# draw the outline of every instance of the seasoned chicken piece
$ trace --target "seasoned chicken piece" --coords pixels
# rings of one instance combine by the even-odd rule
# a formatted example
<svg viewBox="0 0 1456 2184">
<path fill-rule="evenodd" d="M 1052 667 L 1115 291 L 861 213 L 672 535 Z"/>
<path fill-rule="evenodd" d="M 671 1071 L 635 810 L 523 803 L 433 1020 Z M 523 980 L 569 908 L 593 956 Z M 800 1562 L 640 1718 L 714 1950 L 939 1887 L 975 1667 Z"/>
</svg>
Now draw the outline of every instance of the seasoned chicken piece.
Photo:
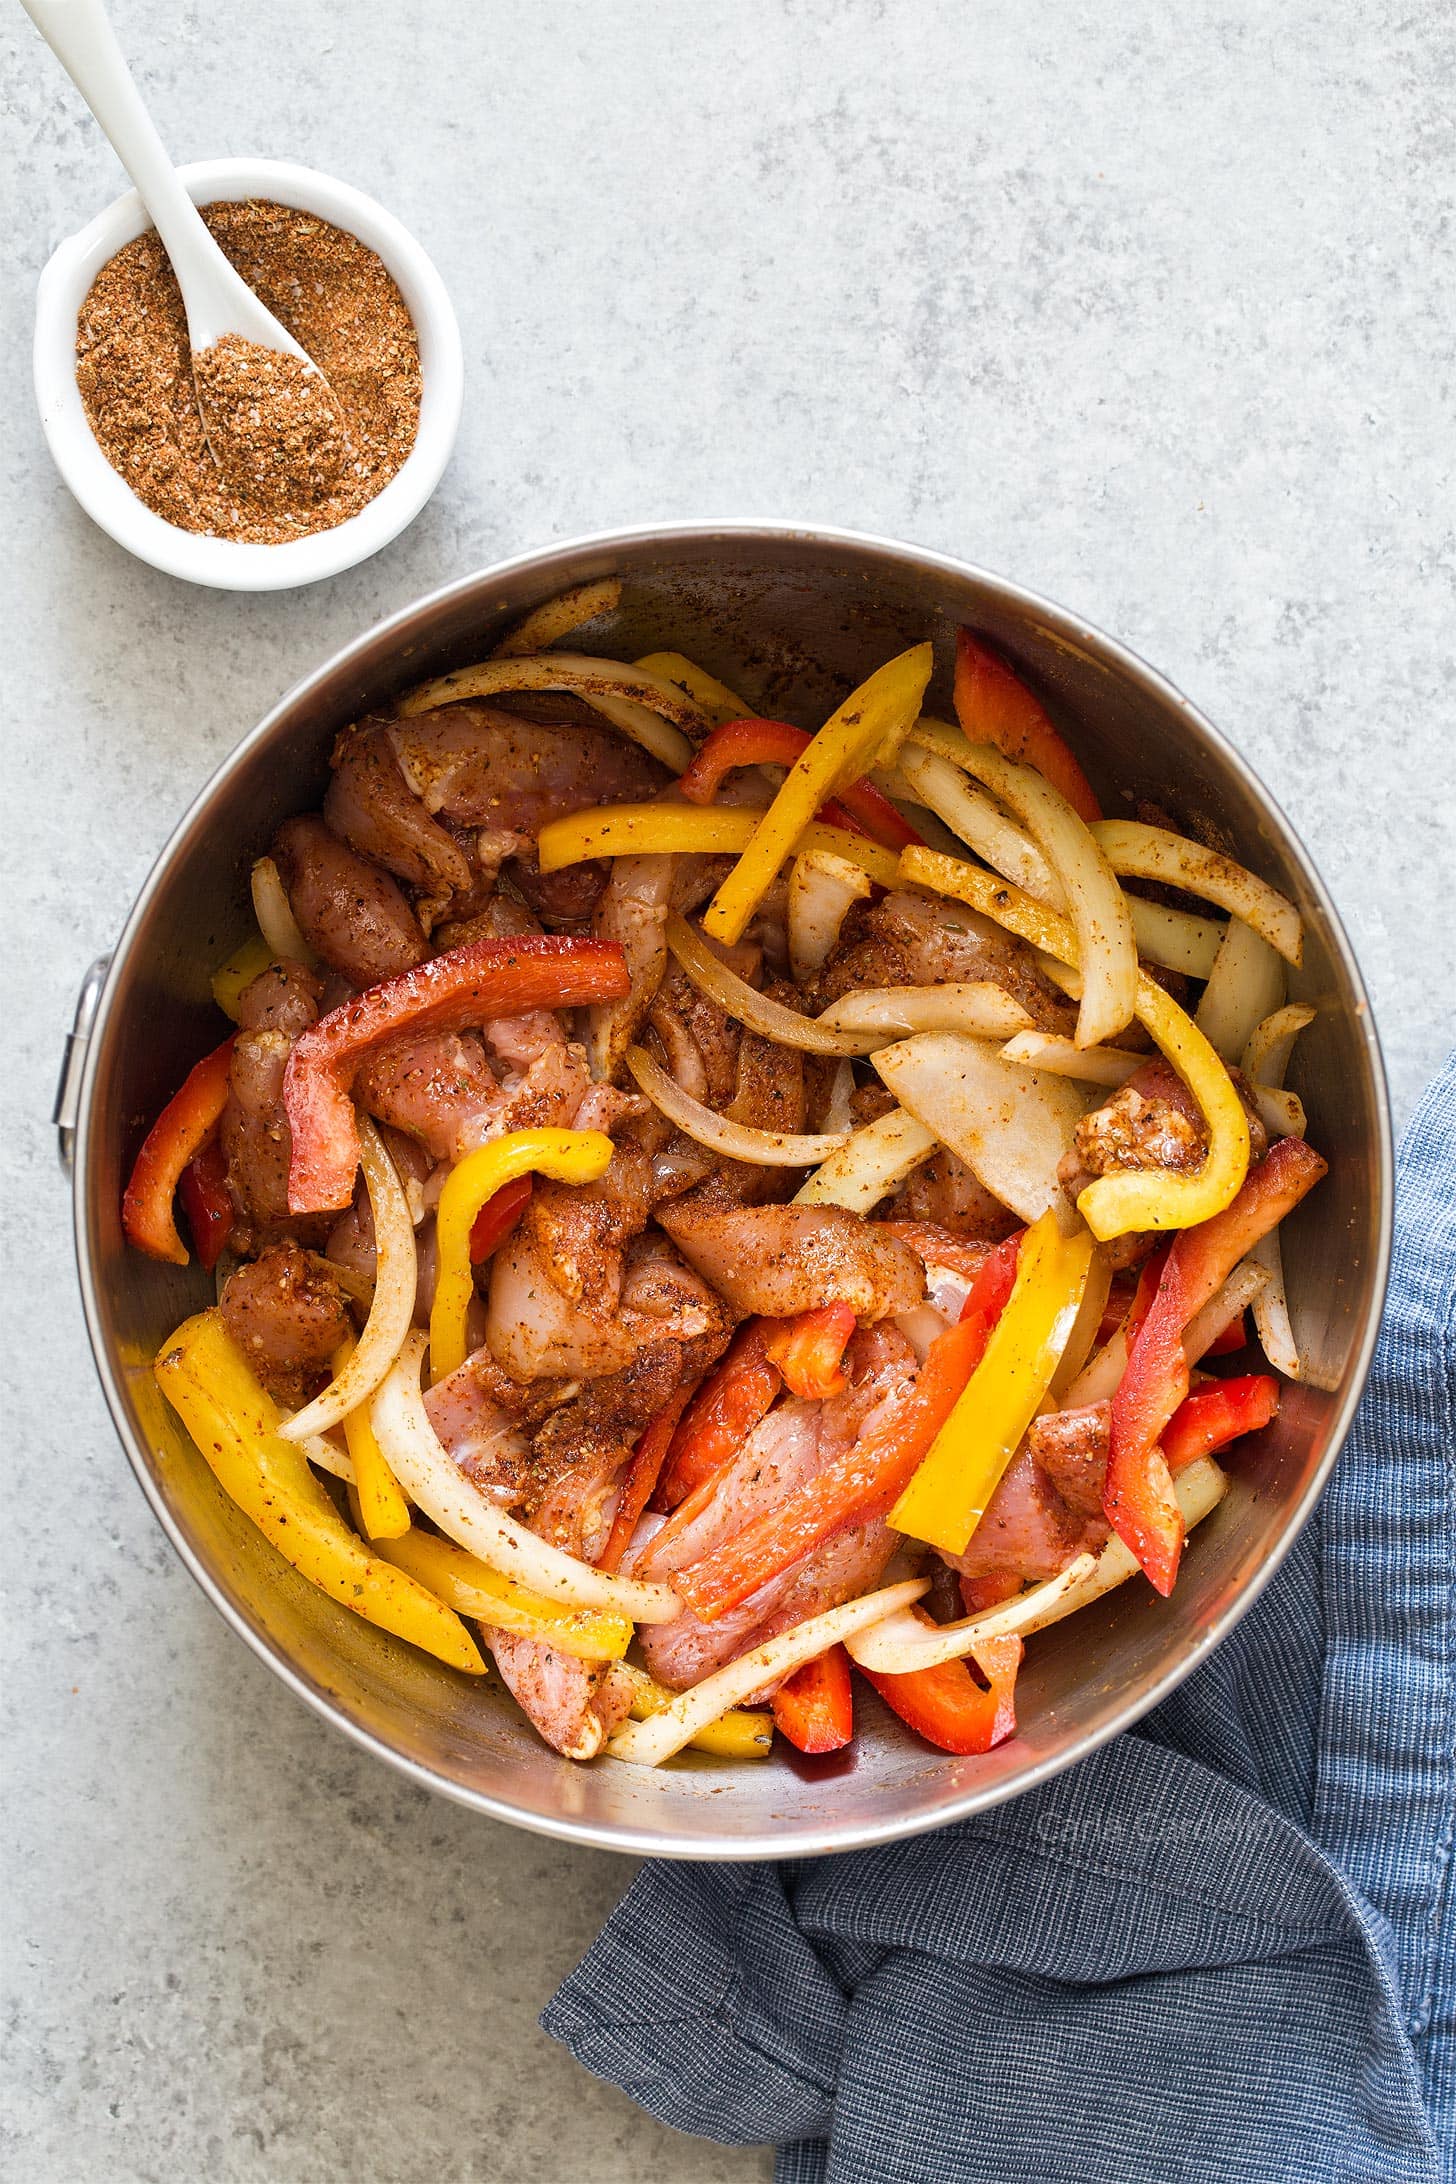
<svg viewBox="0 0 1456 2184">
<path fill-rule="evenodd" d="M 458 824 L 516 836 L 519 843 L 533 842 L 546 822 L 594 805 L 651 798 L 666 780 L 666 770 L 634 743 L 598 723 L 563 726 L 528 720 L 489 704 L 466 701 L 391 722 L 388 733 L 404 778 L 429 813 Z"/>
<path fill-rule="evenodd" d="M 325 983 L 306 967 L 288 958 L 269 965 L 243 991 L 238 1002 L 238 1023 L 243 1032 L 266 1030 L 277 1032 L 292 1040 L 317 1020 Z"/>
<path fill-rule="evenodd" d="M 224 1285 L 221 1300 L 222 1320 L 270 1394 L 291 1409 L 300 1406 L 327 1372 L 334 1351 L 354 1332 L 341 1287 L 327 1261 L 287 1240 L 271 1245 L 258 1259 L 236 1268 Z"/>
<path fill-rule="evenodd" d="M 621 999 L 592 1006 L 588 1013 L 587 1049 L 593 1076 L 607 1080 L 617 1073 L 627 1050 L 637 1037 L 660 986 L 669 959 L 664 929 L 672 900 L 674 858 L 663 854 L 617 858 L 593 914 L 593 936 L 622 945 L 631 986 Z"/>
<path fill-rule="evenodd" d="M 965 1577 L 974 1578 L 993 1571 L 1014 1570 L 1024 1581 L 1039 1581 L 1056 1575 L 1081 1551 L 1098 1551 L 1108 1538 L 1108 1527 L 1099 1513 L 1082 1513 L 1063 1498 L 1029 1446 L 1012 1461 L 995 1490 L 964 1554 L 944 1558 Z"/>
<path fill-rule="evenodd" d="M 927 1267 L 944 1267 L 972 1279 L 984 1263 L 992 1247 L 988 1243 L 955 1233 L 932 1222 L 920 1221 L 881 1221 L 876 1219 L 873 1224 L 875 1229 L 906 1244 Z"/>
<path fill-rule="evenodd" d="M 686 1608 L 669 1623 L 641 1627 L 637 1637 L 650 1672 L 665 1687 L 682 1690 L 781 1632 L 875 1588 L 901 1539 L 878 1519 L 826 1542 L 796 1568 L 762 1587 L 735 1610 L 708 1625 Z M 777 1684 L 754 1696 L 753 1703 L 762 1703 Z"/>
<path fill-rule="evenodd" d="M 538 1641 L 489 1627 L 484 1634 L 504 1682 L 538 1732 L 553 1749 L 577 1761 L 593 1758 L 630 1710 L 633 1686 L 616 1663 L 588 1662 L 555 1650 Z"/>
<path fill-rule="evenodd" d="M 482 1344 L 455 1371 L 426 1391 L 425 1408 L 437 1435 L 462 1470 L 476 1486 L 509 1509 L 519 1507 L 526 1495 L 532 1460 L 531 1436 L 554 1409 L 574 1398 L 578 1384 L 566 1381 L 516 1382 L 500 1368 Z"/>
<path fill-rule="evenodd" d="M 220 1142 L 227 1164 L 229 1189 L 240 1218 L 231 1240 L 234 1249 L 246 1254 L 260 1237 L 284 1229 L 305 1239 L 321 1238 L 321 1223 L 290 1217 L 287 1186 L 292 1141 L 283 1105 L 283 1076 L 295 1037 L 317 1019 L 323 983 L 299 964 L 289 962 L 269 967 L 243 991 L 239 1004 L 239 1030 L 230 1064 L 229 1097 L 220 1122 Z"/>
<path fill-rule="evenodd" d="M 1072 1409 L 1048 1413 L 1033 1420 L 1027 1436 L 1029 1450 L 1067 1503 L 1082 1514 L 1096 1519 L 1101 1517 L 1110 1437 L 1111 1404 L 1101 1402 Z"/>
<path fill-rule="evenodd" d="M 327 965 L 361 988 L 405 972 L 425 960 L 430 951 L 410 905 L 395 880 L 374 863 L 344 844 L 317 815 L 290 819 L 280 830 L 272 850 L 295 918 L 310 946 Z"/>
<path fill-rule="evenodd" d="M 463 848 L 430 814 L 406 781 L 389 738 L 387 723 L 379 719 L 367 719 L 340 733 L 332 755 L 332 775 L 323 806 L 323 817 L 331 831 L 361 855 L 371 859 L 411 885 L 446 898 L 467 891 L 473 882 L 470 862 Z"/>
<path fill-rule="evenodd" d="M 934 1225 L 964 1238 L 995 1244 L 1020 1226 L 1016 1216 L 998 1201 L 959 1157 L 943 1146 L 918 1168 L 877 1210 L 885 1222 Z"/>
<path fill-rule="evenodd" d="M 894 891 L 878 903 L 852 905 L 840 936 L 820 975 L 820 996 L 825 1005 L 853 991 L 868 988 L 987 980 L 1000 986 L 1027 1009 L 1038 1028 L 1066 1033 L 1074 1026 L 1075 1010 L 1041 972 L 1030 949 L 980 914 L 960 904 Z"/>
<path fill-rule="evenodd" d="M 488 1139 L 524 1128 L 571 1126 L 590 1083 L 581 1049 L 568 1044 L 554 1016 L 540 1011 L 526 1018 L 496 1020 L 482 1033 L 431 1033 L 401 1036 L 368 1059 L 355 1077 L 354 1095 L 369 1113 L 418 1139 L 436 1159 L 454 1161 Z M 500 1064 L 500 1075 L 486 1061 L 487 1047 Z"/>
<path fill-rule="evenodd" d="M 913 1308 L 924 1296 L 922 1264 L 908 1245 L 843 1209 L 829 1206 L 765 1206 L 704 1210 L 676 1200 L 658 1209 L 657 1219 L 689 1261 L 739 1313 L 786 1318 L 831 1302 L 847 1302 L 861 1320 L 876 1321 Z"/>
<path fill-rule="evenodd" d="M 486 1336 L 496 1360 L 519 1380 L 554 1375 L 591 1377 L 625 1370 L 644 1341 L 669 1334 L 682 1341 L 694 1340 L 722 1322 L 722 1304 L 661 1238 L 639 1241 L 653 1201 L 653 1162 L 647 1146 L 653 1133 L 630 1115 L 621 1125 L 611 1166 L 597 1183 L 574 1187 L 539 1181 L 517 1230 L 494 1257 Z"/>
<path fill-rule="evenodd" d="M 1161 1055 L 1141 1065 L 1109 1099 L 1083 1116 L 1076 1125 L 1074 1147 L 1061 1163 L 1058 1176 L 1073 1201 L 1090 1182 L 1108 1173 L 1159 1169 L 1189 1173 L 1201 1165 L 1209 1145 L 1206 1125 L 1192 1093 Z M 1232 1077 L 1249 1121 L 1251 1164 L 1264 1157 L 1269 1138 L 1240 1072 L 1232 1071 Z"/>
<path fill-rule="evenodd" d="M 637 1573 L 657 1579 L 702 1558 L 761 1514 L 777 1506 L 878 1427 L 909 1396 L 917 1374 L 917 1361 L 909 1342 L 891 1325 L 857 1331 L 843 1357 L 847 1386 L 837 1395 L 822 1401 L 788 1399 L 769 1412 L 752 1431 L 739 1454 L 715 1484 L 705 1504 L 683 1522 L 673 1521 L 652 1537 L 635 1560 Z"/>
</svg>

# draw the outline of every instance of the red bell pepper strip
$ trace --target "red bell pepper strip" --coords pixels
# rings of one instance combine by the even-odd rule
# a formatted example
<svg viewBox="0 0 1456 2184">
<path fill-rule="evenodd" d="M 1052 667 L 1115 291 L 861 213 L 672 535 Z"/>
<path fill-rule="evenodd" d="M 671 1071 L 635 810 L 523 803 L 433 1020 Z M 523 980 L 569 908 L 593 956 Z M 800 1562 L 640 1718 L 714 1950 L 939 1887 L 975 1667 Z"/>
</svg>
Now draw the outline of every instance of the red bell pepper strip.
<svg viewBox="0 0 1456 2184">
<path fill-rule="evenodd" d="M 236 1210 L 227 1184 L 227 1160 L 217 1135 L 208 1138 L 182 1173 L 178 1188 L 193 1244 L 203 1270 L 212 1273 L 233 1229 Z"/>
<path fill-rule="evenodd" d="M 959 1323 L 934 1339 L 910 1396 L 872 1437 L 847 1449 L 779 1507 L 767 1511 L 699 1561 L 673 1573 L 672 1584 L 700 1619 L 708 1623 L 731 1611 L 760 1586 L 792 1568 L 832 1536 L 887 1513 L 913 1477 L 963 1391 L 985 1345 L 985 1335 L 976 1323 Z"/>
<path fill-rule="evenodd" d="M 1242 1350 L 1249 1342 L 1246 1312 L 1240 1312 L 1208 1346 L 1205 1356 L 1222 1356 Z"/>
<path fill-rule="evenodd" d="M 1175 1581 L 1182 1547 L 1183 1523 L 1172 1495 L 1168 1465 L 1158 1443 L 1189 1388 L 1189 1372 L 1181 1338 L 1188 1325 L 1254 1243 L 1270 1231 L 1327 1171 L 1327 1163 L 1302 1138 L 1278 1140 L 1249 1175 L 1233 1203 L 1212 1219 L 1179 1233 L 1169 1250 L 1152 1304 L 1132 1341 L 1127 1366 L 1112 1402 L 1110 1448 L 1104 1499 L 1105 1515 L 1160 1593 L 1167 1596 Z"/>
<path fill-rule="evenodd" d="M 1024 1231 L 1019 1231 L 991 1249 L 974 1276 L 961 1309 L 960 1324 L 973 1326 L 979 1331 L 980 1348 L 975 1360 L 977 1365 L 1015 1285 L 1019 1252 Z"/>
<path fill-rule="evenodd" d="M 977 1661 L 989 1679 L 989 1689 L 976 1682 L 964 1660 L 954 1660 L 900 1675 L 861 1670 L 885 1702 L 916 1732 L 939 1749 L 959 1755 L 984 1754 L 1016 1733 L 1014 1690 L 1023 1650 L 1022 1640 L 1014 1635 L 986 1640 L 977 1650 Z"/>
<path fill-rule="evenodd" d="M 769 1410 L 782 1387 L 782 1373 L 767 1357 L 767 1342 L 772 1323 L 755 1318 L 740 1328 L 726 1356 L 694 1397 L 675 1432 L 652 1506 L 660 1510 L 676 1510 L 691 1494 L 718 1475 Z"/>
<path fill-rule="evenodd" d="M 122 1202 L 122 1226 L 129 1241 L 154 1258 L 181 1265 L 189 1264 L 189 1255 L 176 1228 L 172 1201 L 186 1166 L 216 1129 L 227 1099 L 234 1035 L 197 1063 L 153 1125 L 138 1154 Z"/>
<path fill-rule="evenodd" d="M 1006 1565 L 972 1576 L 961 1573 L 957 1583 L 966 1615 L 975 1615 L 1013 1599 L 1024 1589 L 1025 1580 L 1018 1569 Z"/>
<path fill-rule="evenodd" d="M 1097 799 L 1078 761 L 1052 723 L 1043 706 L 998 655 L 964 628 L 958 631 L 953 703 L 961 728 L 971 742 L 991 742 L 1010 759 L 1030 766 L 1057 789 L 1083 820 L 1090 823 L 1103 817 Z"/>
<path fill-rule="evenodd" d="M 616 1511 L 605 1543 L 597 1559 L 597 1567 L 609 1573 L 617 1572 L 640 1519 L 655 1488 L 675 1430 L 692 1390 L 686 1386 L 678 1390 L 642 1433 L 634 1449 L 621 1484 Z"/>
<path fill-rule="evenodd" d="M 288 1203 L 293 1214 L 345 1209 L 352 1198 L 359 1148 L 350 1089 L 362 1062 L 402 1033 L 435 1033 L 476 1027 L 492 1019 L 623 998 L 631 985 L 620 944 L 584 938 L 526 936 L 470 942 L 366 990 L 304 1031 L 295 1042 L 284 1075 L 284 1106 L 292 1138 Z"/>
<path fill-rule="evenodd" d="M 840 1360 L 857 1324 L 854 1306 L 840 1301 L 816 1308 L 785 1321 L 771 1322 L 765 1345 L 767 1360 L 778 1368 L 790 1393 L 803 1399 L 825 1399 L 842 1392 L 847 1383 Z"/>
<path fill-rule="evenodd" d="M 1280 1382 L 1271 1374 L 1251 1374 L 1208 1383 L 1191 1392 L 1181 1403 L 1164 1432 L 1161 1444 L 1170 1472 L 1175 1473 L 1201 1457 L 1217 1453 L 1232 1442 L 1267 1425 L 1278 1414 Z"/>
<path fill-rule="evenodd" d="M 780 1687 L 771 1704 L 776 1728 L 803 1754 L 824 1754 L 848 1746 L 853 1736 L 853 1697 L 850 1664 L 843 1645 L 836 1645 L 792 1674 Z"/>
<path fill-rule="evenodd" d="M 516 1177 L 501 1186 L 482 1206 L 472 1225 L 469 1242 L 469 1253 L 472 1266 L 485 1262 L 514 1230 L 532 1195 L 533 1177 L 528 1173 Z"/>
<path fill-rule="evenodd" d="M 792 766 L 812 739 L 809 733 L 784 722 L 747 718 L 725 724 L 711 733 L 679 780 L 678 788 L 689 801 L 704 805 L 711 803 L 725 775 L 737 768 L 764 763 Z M 863 833 L 893 850 L 924 842 L 922 837 L 873 783 L 862 778 L 840 787 L 837 797 L 819 808 L 819 819 Z"/>
</svg>

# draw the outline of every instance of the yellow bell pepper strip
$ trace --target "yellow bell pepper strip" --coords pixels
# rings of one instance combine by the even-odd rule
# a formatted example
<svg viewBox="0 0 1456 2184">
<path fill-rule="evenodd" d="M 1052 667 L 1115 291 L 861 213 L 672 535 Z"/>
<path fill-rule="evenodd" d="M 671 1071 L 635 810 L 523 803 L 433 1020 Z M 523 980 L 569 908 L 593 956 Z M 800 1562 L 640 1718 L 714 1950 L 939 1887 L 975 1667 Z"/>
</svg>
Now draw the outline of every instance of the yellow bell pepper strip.
<svg viewBox="0 0 1456 2184">
<path fill-rule="evenodd" d="M 164 1345 L 153 1368 L 158 1383 L 227 1494 L 304 1577 L 350 1611 L 467 1674 L 484 1674 L 485 1663 L 460 1617 L 412 1577 L 371 1553 L 348 1527 L 301 1451 L 278 1434 L 279 1408 L 255 1378 L 214 1308 L 185 1321 Z"/>
<path fill-rule="evenodd" d="M 1113 1172 L 1094 1181 L 1079 1194 L 1077 1208 L 1099 1243 L 1133 1231 L 1188 1229 L 1222 1212 L 1237 1195 L 1249 1170 L 1250 1148 L 1248 1120 L 1226 1066 L 1195 1023 L 1146 972 L 1139 971 L 1135 1013 L 1191 1092 L 1209 1129 L 1209 1147 L 1201 1168 L 1185 1174 L 1159 1170 Z M 932 850 L 912 847 L 901 853 L 900 881 L 929 888 L 968 904 L 1062 964 L 1077 965 L 1079 947 L 1070 921 L 988 870 Z"/>
<path fill-rule="evenodd" d="M 234 1022 L 238 1022 L 241 995 L 252 982 L 276 960 L 263 936 L 255 934 L 241 945 L 213 975 L 211 985 L 213 997 L 218 1007 Z"/>
<path fill-rule="evenodd" d="M 761 815 L 751 809 L 656 802 L 591 808 L 545 825 L 536 843 L 540 871 L 544 874 L 590 859 L 645 854 L 742 854 L 753 839 Z M 844 856 L 881 886 L 895 887 L 900 872 L 896 853 L 867 838 L 812 819 L 802 830 L 798 846 Z"/>
<path fill-rule="evenodd" d="M 872 764 L 893 765 L 901 742 L 916 718 L 933 668 L 932 646 L 925 641 L 884 664 L 859 686 L 814 736 L 790 770 L 738 862 L 718 890 L 703 919 L 704 929 L 716 941 L 735 943 L 819 809 L 844 782 L 856 779 Z"/>
<path fill-rule="evenodd" d="M 773 1712 L 739 1708 L 730 1710 L 700 1730 L 689 1741 L 689 1747 L 722 1758 L 746 1760 L 764 1758 L 770 1755 L 774 1725 Z M 628 1664 L 626 1671 L 633 1680 L 634 1694 L 630 1711 L 630 1719 L 643 1722 L 666 1708 L 676 1695 L 657 1684 L 648 1674 Z"/>
<path fill-rule="evenodd" d="M 1075 1321 L 1088 1276 L 1092 1247 L 1085 1230 L 1064 1238 L 1050 1209 L 1027 1231 L 1020 1246 L 1015 1283 L 974 1373 L 921 1465 L 889 1516 L 890 1525 L 955 1556 L 963 1552 L 1046 1392 Z"/>
<path fill-rule="evenodd" d="M 470 1247 L 471 1230 L 483 1207 L 505 1183 L 532 1171 L 566 1183 L 581 1184 L 598 1180 L 612 1159 L 612 1140 L 603 1132 L 545 1128 L 512 1132 L 478 1147 L 455 1166 L 444 1185 L 437 1209 L 436 1230 L 438 1271 L 430 1321 L 431 1378 L 437 1383 L 464 1362 L 467 1353 L 466 1318 L 474 1288 Z"/>
<path fill-rule="evenodd" d="M 379 1543 L 378 1552 L 383 1558 L 418 1581 L 457 1612 L 518 1635 L 539 1639 L 559 1651 L 590 1660 L 621 1660 L 635 1631 L 630 1617 L 607 1610 L 589 1609 L 553 1602 L 497 1572 L 449 1540 L 411 1526 L 401 1535 Z"/>
<path fill-rule="evenodd" d="M 680 652 L 662 651 L 645 655 L 634 663 L 642 671 L 677 684 L 695 702 L 715 727 L 750 716 L 754 709 L 730 689 Z"/>
<path fill-rule="evenodd" d="M 364 1537 L 372 1542 L 398 1538 L 410 1529 L 411 1518 L 408 1503 L 384 1456 L 370 1423 L 366 1402 L 345 1416 L 342 1423 L 349 1454 L 353 1464 L 360 1525 Z M 353 1341 L 345 1341 L 333 1355 L 332 1370 L 336 1377 L 342 1372 L 356 1346 Z"/>
</svg>

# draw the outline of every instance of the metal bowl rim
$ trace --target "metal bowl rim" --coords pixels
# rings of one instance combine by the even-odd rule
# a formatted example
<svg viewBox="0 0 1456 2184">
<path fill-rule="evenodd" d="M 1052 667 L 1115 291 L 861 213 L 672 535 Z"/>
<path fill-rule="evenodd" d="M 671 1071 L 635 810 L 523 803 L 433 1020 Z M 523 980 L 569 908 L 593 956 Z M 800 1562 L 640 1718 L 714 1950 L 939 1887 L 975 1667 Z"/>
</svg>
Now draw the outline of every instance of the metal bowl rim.
<svg viewBox="0 0 1456 2184">
<path fill-rule="evenodd" d="M 900 562 L 911 573 L 937 572 L 989 586 L 1011 602 L 1046 618 L 1059 634 L 1093 645 L 1118 671 L 1175 705 L 1242 779 L 1274 826 L 1279 849 L 1301 873 L 1325 920 L 1359 1018 L 1376 1112 L 1377 1248 L 1370 1310 L 1323 1455 L 1258 1569 L 1188 1649 L 1110 1719 L 1008 1782 L 955 1795 L 933 1811 L 788 1836 L 778 1851 L 797 1858 L 863 1850 L 954 1823 L 1046 1783 L 1123 1732 L 1183 1683 L 1258 1599 L 1309 1519 L 1349 1433 L 1371 1367 L 1388 1280 L 1393 1222 L 1393 1143 L 1386 1076 L 1367 993 L 1345 930 L 1318 870 L 1275 799 L 1238 749 L 1174 684 L 1124 644 L 1047 598 L 972 562 L 869 533 L 773 520 L 731 519 L 717 522 L 682 522 L 584 534 L 510 557 L 434 589 L 371 626 L 290 687 L 216 768 L 170 833 L 145 880 L 114 948 L 93 1023 L 78 1101 L 73 1186 L 74 1239 L 87 1334 L 112 1421 L 146 1501 L 181 1561 L 223 1619 L 300 1701 L 357 1745 L 422 1787 L 489 1817 L 558 1841 L 630 1855 L 742 1861 L 775 1855 L 773 1835 L 697 1837 L 685 1843 L 669 1831 L 616 1826 L 522 1811 L 507 1800 L 439 1775 L 348 1717 L 237 1611 L 172 1519 L 153 1477 L 151 1462 L 127 1421 L 125 1396 L 110 1354 L 86 1228 L 94 1090 L 121 970 L 175 856 L 252 751 L 265 742 L 311 689 L 330 678 L 359 652 L 466 592 L 591 552 L 709 544 L 723 537 L 865 551 Z"/>
</svg>

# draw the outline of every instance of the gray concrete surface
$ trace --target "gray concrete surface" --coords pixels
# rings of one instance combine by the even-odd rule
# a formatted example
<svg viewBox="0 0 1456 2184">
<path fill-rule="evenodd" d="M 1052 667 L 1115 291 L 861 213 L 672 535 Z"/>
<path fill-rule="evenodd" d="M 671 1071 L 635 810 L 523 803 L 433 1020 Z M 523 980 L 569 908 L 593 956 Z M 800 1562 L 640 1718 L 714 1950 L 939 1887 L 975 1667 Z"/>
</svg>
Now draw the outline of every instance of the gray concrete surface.
<svg viewBox="0 0 1456 2184">
<path fill-rule="evenodd" d="M 550 8 L 440 9 L 421 0 L 258 0 L 247 10 L 115 0 L 117 23 L 178 157 L 247 150 L 302 158 L 378 193 L 428 242 L 464 324 L 470 385 L 460 450 L 431 509 L 377 561 L 317 591 L 260 600 L 201 594 L 129 562 L 69 502 L 42 448 L 27 377 L 30 288 L 47 251 L 120 187 L 114 163 L 17 8 L 4 17 L 4 689 L 7 741 L 3 1367 L 7 1528 L 4 1768 L 6 2173 L 39 2184 L 478 2179 L 711 2184 L 768 2176 L 768 2156 L 678 2139 L 578 2072 L 533 2021 L 630 1876 L 626 1861 L 547 1846 L 424 1798 L 317 1725 L 245 1654 L 173 1563 L 130 1481 L 93 1384 L 73 1290 L 67 1205 L 45 1116 L 76 979 L 110 939 L 172 820 L 244 727 L 323 652 L 433 583 L 548 537 L 660 517 L 767 513 L 863 526 L 971 556 L 1076 605 L 1162 666 L 1244 746 L 1311 843 L 1364 957 L 1402 1114 L 1452 1037 L 1452 529 L 1449 299 L 1456 287 L 1450 12 L 1347 0 L 1118 1 L 920 0 L 555 0 Z"/>
</svg>

